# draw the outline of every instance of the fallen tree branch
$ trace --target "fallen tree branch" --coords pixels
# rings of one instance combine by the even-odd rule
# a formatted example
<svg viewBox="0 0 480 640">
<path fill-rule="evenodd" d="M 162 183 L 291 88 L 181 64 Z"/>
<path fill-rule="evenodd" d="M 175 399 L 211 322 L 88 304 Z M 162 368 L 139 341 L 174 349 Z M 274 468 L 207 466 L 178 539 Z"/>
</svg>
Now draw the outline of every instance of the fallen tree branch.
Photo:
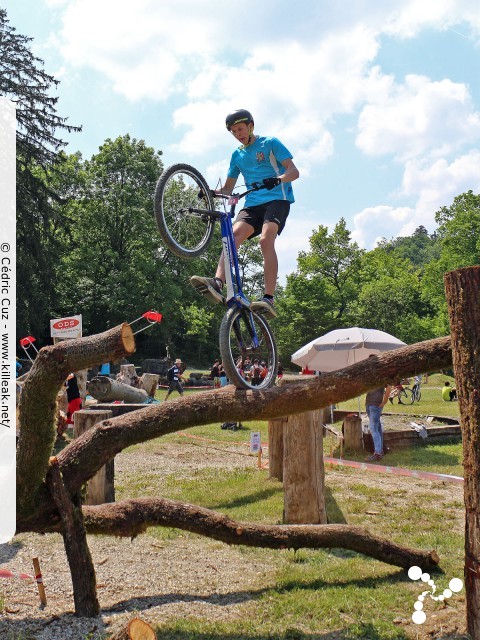
<svg viewBox="0 0 480 640">
<path fill-rule="evenodd" d="M 438 565 L 440 559 L 435 551 L 424 551 L 407 548 L 370 533 L 364 528 L 353 526 L 336 524 L 320 525 L 266 525 L 238 522 L 226 516 L 205 508 L 161 498 L 128 499 L 118 503 L 84 507 L 84 522 L 88 533 L 134 537 L 152 526 L 174 527 L 218 540 L 227 544 L 277 549 L 324 548 L 339 548 L 348 549 L 377 559 L 388 564 L 408 568 L 415 565 L 430 569 Z"/>
</svg>

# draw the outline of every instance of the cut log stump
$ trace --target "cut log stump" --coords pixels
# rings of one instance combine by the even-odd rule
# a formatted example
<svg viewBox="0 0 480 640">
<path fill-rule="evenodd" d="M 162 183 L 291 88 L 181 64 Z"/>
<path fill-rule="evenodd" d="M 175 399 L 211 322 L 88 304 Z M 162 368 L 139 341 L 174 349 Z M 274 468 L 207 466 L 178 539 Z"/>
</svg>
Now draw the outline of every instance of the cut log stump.
<svg viewBox="0 0 480 640">
<path fill-rule="evenodd" d="M 327 519 L 324 495 L 323 429 L 319 411 L 311 411 L 290 416 L 288 422 L 284 427 L 284 458 L 283 473 L 284 495 L 284 524 L 327 524 Z"/>
<path fill-rule="evenodd" d="M 345 417 L 343 421 L 343 427 L 342 429 L 344 437 L 344 449 L 351 451 L 363 451 L 362 420 L 358 414 L 350 414 Z"/>
<path fill-rule="evenodd" d="M 112 459 L 97 472 L 87 483 L 87 492 L 85 504 L 90 505 L 94 505 L 115 502 L 114 476 L 114 459 Z M 73 413 L 74 423 L 74 438 L 78 437 L 101 421 L 108 419 L 112 417 L 112 412 L 105 410 L 101 411 L 95 410 L 80 410 Z"/>
<path fill-rule="evenodd" d="M 134 618 L 123 628 L 110 637 L 110 640 L 156 640 L 156 635 L 152 627 L 147 623 L 139 618 Z"/>
</svg>

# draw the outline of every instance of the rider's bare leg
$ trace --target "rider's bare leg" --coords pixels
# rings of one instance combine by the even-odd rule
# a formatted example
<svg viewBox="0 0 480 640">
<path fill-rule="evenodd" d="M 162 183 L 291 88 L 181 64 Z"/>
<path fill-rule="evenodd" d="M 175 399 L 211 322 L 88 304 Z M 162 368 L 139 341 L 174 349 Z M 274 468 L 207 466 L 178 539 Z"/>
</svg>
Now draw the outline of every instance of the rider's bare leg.
<svg viewBox="0 0 480 640">
<path fill-rule="evenodd" d="M 273 297 L 277 283 L 278 265 L 278 261 L 275 246 L 275 241 L 278 234 L 278 225 L 274 222 L 267 222 L 263 224 L 262 231 L 260 238 L 260 245 L 264 260 L 264 278 L 265 294 Z"/>
</svg>

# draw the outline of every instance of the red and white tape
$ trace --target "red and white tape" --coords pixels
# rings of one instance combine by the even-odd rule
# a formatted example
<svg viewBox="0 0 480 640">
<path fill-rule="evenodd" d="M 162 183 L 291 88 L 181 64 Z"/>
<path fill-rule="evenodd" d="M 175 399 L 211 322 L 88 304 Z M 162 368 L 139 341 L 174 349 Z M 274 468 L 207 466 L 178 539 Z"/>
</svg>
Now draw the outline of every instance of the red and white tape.
<svg viewBox="0 0 480 640">
<path fill-rule="evenodd" d="M 0 578 L 16 578 L 24 580 L 34 580 L 37 582 L 42 582 L 42 575 L 34 576 L 24 573 L 19 572 L 15 572 L 7 569 L 0 569 Z"/>
</svg>

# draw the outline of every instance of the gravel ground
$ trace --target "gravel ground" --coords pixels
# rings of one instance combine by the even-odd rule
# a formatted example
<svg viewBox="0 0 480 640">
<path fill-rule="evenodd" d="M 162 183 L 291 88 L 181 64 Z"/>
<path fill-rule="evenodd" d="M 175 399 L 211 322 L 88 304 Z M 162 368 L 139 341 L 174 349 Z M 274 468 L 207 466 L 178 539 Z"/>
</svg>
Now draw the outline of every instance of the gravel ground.
<svg viewBox="0 0 480 640">
<path fill-rule="evenodd" d="M 0 545 L 0 568 L 33 574 L 32 558 L 39 557 L 47 596 L 47 607 L 41 608 L 35 582 L 17 579 L 2 579 L 0 583 L 0 603 L 4 608 L 0 615 L 0 639 L 5 640 L 97 640 L 122 626 L 135 615 L 140 615 L 146 622 L 165 621 L 193 615 L 211 620 L 237 618 L 242 615 L 242 607 L 269 583 L 274 586 L 274 571 L 253 555 L 237 547 L 229 547 L 218 542 L 190 536 L 166 540 L 158 540 L 147 533 L 133 540 L 103 536 L 89 536 L 89 545 L 96 570 L 98 595 L 103 614 L 97 619 L 75 618 L 71 579 L 61 534 L 20 534 L 9 544 Z M 214 448 L 215 444 L 200 446 L 186 442 L 181 445 L 167 444 L 137 447 L 117 456 L 115 462 L 116 481 L 120 485 L 139 469 L 148 466 L 150 472 L 157 475 L 160 493 L 163 477 L 176 473 L 178 477 L 191 477 L 197 468 L 241 468 L 257 466 L 257 458 L 244 455 L 246 447 L 230 445 L 230 453 Z M 233 437 L 237 441 L 245 440 L 241 431 Z"/>
</svg>

